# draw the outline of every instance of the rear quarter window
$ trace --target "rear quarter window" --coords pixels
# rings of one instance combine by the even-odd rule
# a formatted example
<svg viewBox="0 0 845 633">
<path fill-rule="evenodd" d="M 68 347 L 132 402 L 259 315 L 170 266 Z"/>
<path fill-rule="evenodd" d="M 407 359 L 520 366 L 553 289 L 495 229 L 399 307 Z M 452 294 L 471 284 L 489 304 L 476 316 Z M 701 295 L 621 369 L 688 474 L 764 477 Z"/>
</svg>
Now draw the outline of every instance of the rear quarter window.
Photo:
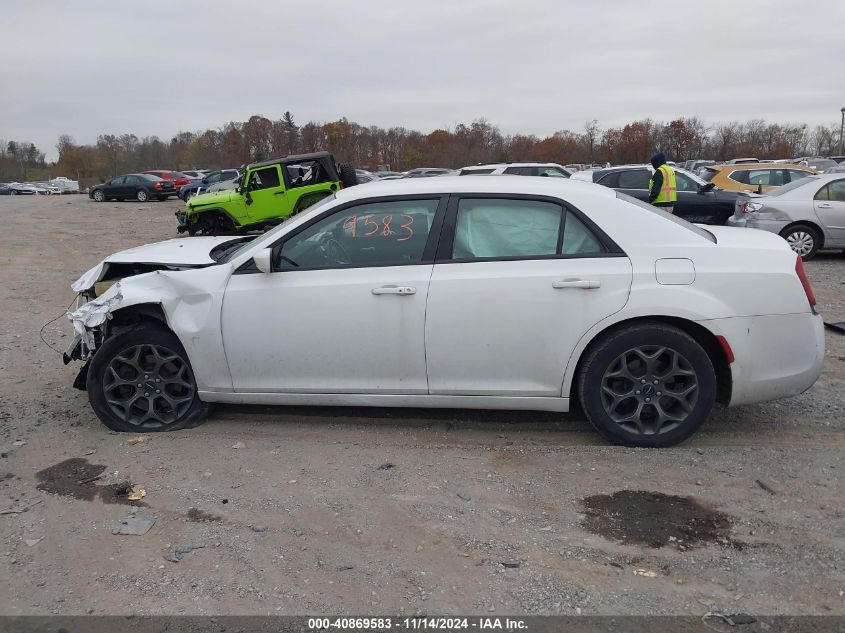
<svg viewBox="0 0 845 633">
<path fill-rule="evenodd" d="M 673 214 L 663 211 L 658 208 L 644 202 L 621 192 L 617 191 L 616 195 L 618 199 L 628 202 L 657 215 L 668 221 L 672 222 L 680 226 L 713 243 L 717 243 L 716 237 L 710 232 L 683 219 Z"/>
</svg>

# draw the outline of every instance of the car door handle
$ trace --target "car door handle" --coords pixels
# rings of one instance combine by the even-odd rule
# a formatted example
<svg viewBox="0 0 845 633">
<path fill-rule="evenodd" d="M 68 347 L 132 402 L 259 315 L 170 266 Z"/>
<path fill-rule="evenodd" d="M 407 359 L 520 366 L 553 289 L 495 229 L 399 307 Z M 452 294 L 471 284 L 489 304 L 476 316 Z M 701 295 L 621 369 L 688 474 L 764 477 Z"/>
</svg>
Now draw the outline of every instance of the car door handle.
<svg viewBox="0 0 845 633">
<path fill-rule="evenodd" d="M 394 286 L 384 286 L 372 289 L 372 295 L 412 295 L 416 293 L 416 288 L 408 286 Z"/>
<path fill-rule="evenodd" d="M 833 204 L 832 206 L 830 203 L 822 203 L 818 204 L 819 209 L 820 208 L 832 208 Z"/>
<path fill-rule="evenodd" d="M 274 195 L 281 195 L 285 194 L 285 191 L 283 189 L 282 191 L 278 191 L 273 194 Z"/>
<path fill-rule="evenodd" d="M 552 283 L 552 287 L 556 289 L 578 288 L 585 289 L 595 289 L 601 287 L 601 282 L 597 280 L 567 279 L 565 280 L 557 281 Z"/>
</svg>

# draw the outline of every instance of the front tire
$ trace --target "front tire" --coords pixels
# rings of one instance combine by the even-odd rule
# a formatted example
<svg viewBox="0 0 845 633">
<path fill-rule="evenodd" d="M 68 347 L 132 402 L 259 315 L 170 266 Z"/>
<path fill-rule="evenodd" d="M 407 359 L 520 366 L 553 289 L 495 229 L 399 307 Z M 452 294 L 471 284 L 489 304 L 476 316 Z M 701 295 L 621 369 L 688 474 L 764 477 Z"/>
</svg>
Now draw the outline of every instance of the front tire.
<svg viewBox="0 0 845 633">
<path fill-rule="evenodd" d="M 136 197 L 139 202 L 144 202 L 148 201 L 149 197 L 146 191 L 142 189 L 137 191 Z"/>
<path fill-rule="evenodd" d="M 95 190 L 92 195 L 93 199 L 97 202 L 104 202 L 105 200 L 105 195 L 103 191 L 101 190 Z"/>
<path fill-rule="evenodd" d="M 780 233 L 792 250 L 802 258 L 806 262 L 815 256 L 822 244 L 822 238 L 820 233 L 815 227 L 805 224 L 797 224 L 789 227 Z"/>
<path fill-rule="evenodd" d="M 198 425 L 203 421 L 210 407 L 199 400 L 196 384 L 188 358 L 179 340 L 171 331 L 155 323 L 144 322 L 106 340 L 93 356 L 87 376 L 86 386 L 92 408 L 103 424 L 114 431 L 139 433 L 171 431 Z"/>
<path fill-rule="evenodd" d="M 677 444 L 692 436 L 708 417 L 715 403 L 717 382 L 712 361 L 699 343 L 680 329 L 660 323 L 643 323 L 624 327 L 602 338 L 588 351 L 578 377 L 578 392 L 582 406 L 589 420 L 597 430 L 614 443 L 640 447 L 665 447 Z"/>
</svg>

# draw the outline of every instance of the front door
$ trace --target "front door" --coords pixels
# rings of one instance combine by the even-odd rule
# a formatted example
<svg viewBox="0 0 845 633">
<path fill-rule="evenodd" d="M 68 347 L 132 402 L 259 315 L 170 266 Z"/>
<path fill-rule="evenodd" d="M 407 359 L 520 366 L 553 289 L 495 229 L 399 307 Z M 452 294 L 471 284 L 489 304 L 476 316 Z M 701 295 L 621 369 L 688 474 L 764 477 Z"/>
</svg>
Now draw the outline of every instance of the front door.
<svg viewBox="0 0 845 633">
<path fill-rule="evenodd" d="M 828 237 L 826 243 L 831 246 L 835 245 L 840 247 L 845 244 L 845 179 L 831 181 L 817 193 L 814 200 L 814 207 L 816 214 Z"/>
<path fill-rule="evenodd" d="M 285 189 L 281 176 L 280 166 L 276 164 L 250 170 L 246 180 L 245 208 L 246 218 L 241 218 L 241 224 L 249 224 L 258 222 L 264 219 L 280 217 L 286 204 L 284 199 Z"/>
<path fill-rule="evenodd" d="M 447 231 L 431 278 L 426 325 L 426 353 L 431 394 L 560 397 L 566 365 L 579 340 L 592 326 L 621 309 L 627 301 L 632 278 L 631 262 L 603 234 L 579 213 L 553 201 L 522 198 L 475 197 L 452 200 L 446 220 Z"/>
<path fill-rule="evenodd" d="M 223 340 L 235 390 L 245 392 L 420 394 L 428 393 L 424 343 L 426 304 L 433 263 L 433 239 L 439 231 L 432 231 L 440 200 L 430 199 L 399 199 L 341 207 L 283 237 L 273 250 L 273 273 L 245 272 L 233 274 L 225 292 L 222 315 Z"/>
</svg>

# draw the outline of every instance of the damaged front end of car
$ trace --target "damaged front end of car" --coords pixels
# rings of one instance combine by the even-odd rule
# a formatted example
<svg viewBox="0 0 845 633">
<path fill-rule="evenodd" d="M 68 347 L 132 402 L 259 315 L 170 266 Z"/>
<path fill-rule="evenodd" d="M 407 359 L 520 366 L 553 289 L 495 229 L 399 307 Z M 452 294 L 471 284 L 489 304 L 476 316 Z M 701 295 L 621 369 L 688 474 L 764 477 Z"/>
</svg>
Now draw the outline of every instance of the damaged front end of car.
<svg viewBox="0 0 845 633">
<path fill-rule="evenodd" d="M 135 305 L 160 306 L 163 294 L 166 296 L 169 285 L 161 281 L 162 273 L 166 274 L 181 269 L 161 265 L 123 264 L 117 265 L 103 262 L 80 277 L 71 287 L 77 294 L 74 309 L 67 311 L 67 317 L 73 326 L 74 337 L 63 354 L 63 363 L 68 364 L 72 361 L 80 361 L 84 363 L 73 384 L 76 389 L 85 390 L 87 370 L 94 353 L 114 332 L 115 327 L 126 326 L 125 322 L 114 324 L 114 314 L 120 309 Z"/>
</svg>

